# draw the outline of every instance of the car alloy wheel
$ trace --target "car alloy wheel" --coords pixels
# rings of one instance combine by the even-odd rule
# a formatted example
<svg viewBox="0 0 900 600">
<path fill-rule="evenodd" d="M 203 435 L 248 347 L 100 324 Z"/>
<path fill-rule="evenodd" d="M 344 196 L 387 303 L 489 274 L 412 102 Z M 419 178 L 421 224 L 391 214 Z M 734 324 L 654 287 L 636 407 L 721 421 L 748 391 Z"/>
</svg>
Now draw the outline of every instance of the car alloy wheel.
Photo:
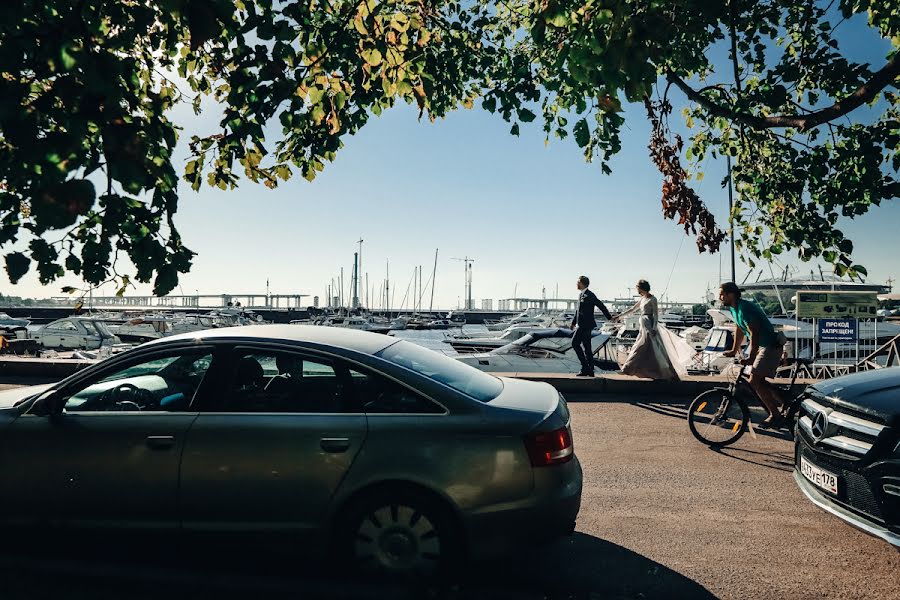
<svg viewBox="0 0 900 600">
<path fill-rule="evenodd" d="M 385 575 L 389 577 L 427 578 L 444 574 L 461 560 L 464 554 L 464 537 L 461 528 L 455 523 L 450 507 L 432 495 L 416 490 L 397 488 L 383 488 L 358 498 L 342 512 L 338 522 L 337 550 L 359 571 L 372 575 Z"/>
<path fill-rule="evenodd" d="M 401 504 L 392 504 L 388 506 L 381 506 L 367 513 L 357 528 L 354 540 L 354 554 L 359 565 L 365 570 L 392 573 L 430 574 L 436 571 L 441 559 L 442 543 L 436 527 L 429 517 L 412 507 Z"/>
</svg>

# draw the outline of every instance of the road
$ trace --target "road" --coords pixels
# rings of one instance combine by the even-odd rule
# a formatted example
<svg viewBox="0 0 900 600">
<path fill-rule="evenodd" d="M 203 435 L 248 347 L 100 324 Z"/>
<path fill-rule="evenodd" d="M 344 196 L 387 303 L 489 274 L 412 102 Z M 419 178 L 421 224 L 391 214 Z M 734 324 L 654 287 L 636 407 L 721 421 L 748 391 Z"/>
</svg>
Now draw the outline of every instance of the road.
<svg viewBox="0 0 900 600">
<path fill-rule="evenodd" d="M 298 555 L 293 548 L 269 540 L 183 541 L 160 537 L 125 542 L 104 537 L 65 546 L 43 540 L 12 540 L 6 535 L 0 557 L 0 585 L 4 598 L 89 598 L 232 597 L 353 598 L 517 599 L 734 598 L 895 598 L 900 584 L 900 552 L 855 530 L 809 504 L 792 482 L 792 442 L 775 436 L 745 437 L 736 447 L 718 453 L 701 446 L 688 434 L 682 405 L 605 396 L 600 403 L 594 398 L 571 398 L 576 451 L 584 467 L 586 483 L 576 535 L 546 547 L 526 550 L 504 560 L 467 566 L 453 583 L 413 590 L 401 585 L 346 581 L 337 568 L 314 556 Z"/>
</svg>

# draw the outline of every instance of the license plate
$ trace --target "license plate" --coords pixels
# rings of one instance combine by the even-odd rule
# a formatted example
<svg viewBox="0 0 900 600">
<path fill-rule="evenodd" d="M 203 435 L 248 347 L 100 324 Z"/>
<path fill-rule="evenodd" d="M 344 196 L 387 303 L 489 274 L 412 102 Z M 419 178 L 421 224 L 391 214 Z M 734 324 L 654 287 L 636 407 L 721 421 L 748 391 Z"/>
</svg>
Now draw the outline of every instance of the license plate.
<svg viewBox="0 0 900 600">
<path fill-rule="evenodd" d="M 818 487 L 831 493 L 837 495 L 838 491 L 838 480 L 837 476 L 814 465 L 801 456 L 800 459 L 800 468 L 802 475 Z"/>
</svg>

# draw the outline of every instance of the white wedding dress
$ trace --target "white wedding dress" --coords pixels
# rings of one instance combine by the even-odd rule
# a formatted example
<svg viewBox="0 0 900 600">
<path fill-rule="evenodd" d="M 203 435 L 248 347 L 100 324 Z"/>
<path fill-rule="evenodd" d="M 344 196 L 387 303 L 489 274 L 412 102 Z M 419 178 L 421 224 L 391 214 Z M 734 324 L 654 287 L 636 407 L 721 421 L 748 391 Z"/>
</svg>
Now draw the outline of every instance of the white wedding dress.
<svg viewBox="0 0 900 600">
<path fill-rule="evenodd" d="M 655 296 L 642 297 L 637 306 L 623 314 L 639 310 L 641 315 L 639 333 L 621 370 L 623 374 L 652 379 L 672 380 L 681 378 L 687 374 L 682 358 L 685 353 L 680 346 L 686 346 L 682 339 L 679 345 L 679 339 L 663 325 L 659 324 L 658 315 L 658 303 Z"/>
</svg>

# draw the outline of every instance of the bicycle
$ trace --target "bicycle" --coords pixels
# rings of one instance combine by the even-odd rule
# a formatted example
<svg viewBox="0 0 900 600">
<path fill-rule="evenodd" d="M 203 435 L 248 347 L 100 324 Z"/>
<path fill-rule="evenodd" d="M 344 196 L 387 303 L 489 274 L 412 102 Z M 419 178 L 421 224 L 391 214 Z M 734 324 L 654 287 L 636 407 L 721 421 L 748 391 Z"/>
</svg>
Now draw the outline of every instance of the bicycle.
<svg viewBox="0 0 900 600">
<path fill-rule="evenodd" d="M 691 403 L 688 410 L 688 423 L 690 431 L 697 440 L 713 448 L 719 448 L 733 444 L 739 440 L 748 429 L 753 429 L 750 419 L 750 408 L 743 396 L 747 395 L 761 405 L 760 399 L 749 383 L 747 377 L 748 366 L 742 366 L 735 380 L 727 387 L 717 387 L 699 394 Z M 802 394 L 793 390 L 801 365 L 809 365 L 812 361 L 804 359 L 792 359 L 791 383 L 787 386 L 774 385 L 786 400 L 786 410 L 783 414 L 788 423 L 794 423 L 802 401 Z M 738 359 L 735 364 L 741 364 Z"/>
</svg>

